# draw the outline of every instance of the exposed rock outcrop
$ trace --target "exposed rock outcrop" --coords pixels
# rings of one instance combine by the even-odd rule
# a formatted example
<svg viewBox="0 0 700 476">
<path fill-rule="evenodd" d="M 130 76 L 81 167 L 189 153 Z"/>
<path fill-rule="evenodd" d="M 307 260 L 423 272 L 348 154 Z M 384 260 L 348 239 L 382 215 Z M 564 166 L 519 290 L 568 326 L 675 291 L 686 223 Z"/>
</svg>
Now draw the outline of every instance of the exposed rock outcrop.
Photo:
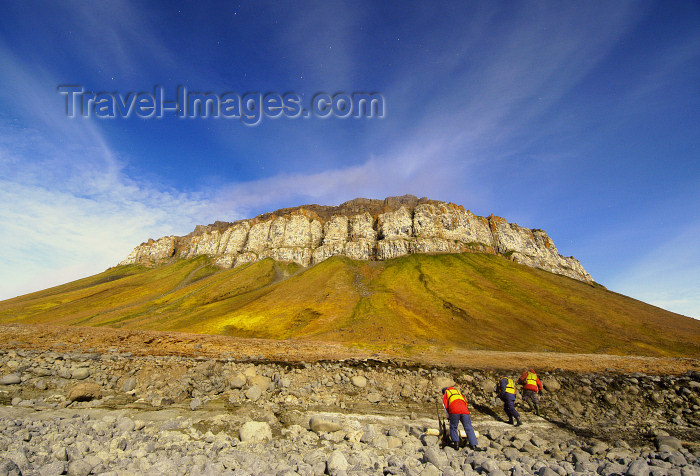
<svg viewBox="0 0 700 476">
<path fill-rule="evenodd" d="M 136 355 L 120 352 L 51 352 L 0 348 L 0 374 L 22 368 L 22 384 L 0 389 L 0 475 L 110 474 L 233 475 L 247 474 L 300 475 L 345 474 L 349 476 L 457 474 L 546 475 L 696 475 L 700 469 L 700 417 L 698 413 L 700 374 L 693 371 L 680 375 L 658 375 L 563 371 L 539 372 L 548 389 L 541 395 L 541 415 L 534 415 L 516 393 L 516 404 L 524 425 L 516 428 L 508 423 L 501 400 L 493 392 L 501 375 L 516 376 L 520 371 L 404 365 L 400 362 L 370 360 L 312 361 L 303 363 L 254 361 L 231 358 L 211 359 L 180 355 Z M 436 405 L 441 405 L 440 387 L 450 383 L 460 389 L 467 399 L 480 451 L 465 447 L 456 450 L 439 445 Z M 78 384 L 94 388 L 83 398 L 73 398 L 67 377 L 76 365 L 87 366 L 93 382 Z M 242 388 L 232 384 L 239 374 L 248 378 Z M 503 365 L 518 366 L 505 353 Z M 137 383 L 126 393 L 123 388 L 132 378 Z"/>
<path fill-rule="evenodd" d="M 138 245 L 121 264 L 158 265 L 174 257 L 185 258 L 208 254 L 221 267 L 234 267 L 266 258 L 294 262 L 307 267 L 336 255 L 343 255 L 355 260 L 385 260 L 413 253 L 447 253 L 480 252 L 504 255 L 515 262 L 587 282 L 594 282 L 576 258 L 561 256 L 546 231 L 524 228 L 493 215 L 486 218 L 475 215 L 461 206 L 407 195 L 379 200 L 358 198 L 335 207 L 314 205 L 285 209 L 232 223 L 218 222 L 208 226 L 197 226 L 192 233 L 183 237 L 167 236 Z"/>
</svg>

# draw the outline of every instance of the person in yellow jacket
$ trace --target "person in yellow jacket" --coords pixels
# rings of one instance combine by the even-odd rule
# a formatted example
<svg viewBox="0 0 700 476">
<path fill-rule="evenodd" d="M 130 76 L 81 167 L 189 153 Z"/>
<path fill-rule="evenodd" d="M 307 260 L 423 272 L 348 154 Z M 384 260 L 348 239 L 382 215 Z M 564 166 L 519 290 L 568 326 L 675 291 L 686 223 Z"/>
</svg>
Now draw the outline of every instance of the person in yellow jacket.
<svg viewBox="0 0 700 476">
<path fill-rule="evenodd" d="M 505 376 L 502 376 L 496 386 L 495 390 L 504 404 L 504 410 L 509 419 L 509 424 L 514 424 L 514 418 L 516 422 L 515 426 L 521 426 L 522 424 L 519 414 L 515 408 L 516 391 L 515 386 L 515 382 L 511 379 Z"/>
<path fill-rule="evenodd" d="M 470 414 L 466 399 L 460 391 L 453 387 L 444 387 L 441 391 L 443 398 L 443 405 L 445 410 L 448 415 L 452 445 L 455 450 L 459 450 L 460 435 L 459 437 L 458 426 L 461 421 L 467 435 L 468 441 L 471 448 L 477 451 L 481 451 L 484 449 L 479 447 L 477 438 L 471 422 Z"/>
<path fill-rule="evenodd" d="M 538 393 L 543 390 L 543 385 L 534 370 L 531 368 L 522 373 L 519 382 L 523 387 L 523 400 L 527 402 L 530 407 L 535 411 L 538 416 L 540 415 Z"/>
</svg>

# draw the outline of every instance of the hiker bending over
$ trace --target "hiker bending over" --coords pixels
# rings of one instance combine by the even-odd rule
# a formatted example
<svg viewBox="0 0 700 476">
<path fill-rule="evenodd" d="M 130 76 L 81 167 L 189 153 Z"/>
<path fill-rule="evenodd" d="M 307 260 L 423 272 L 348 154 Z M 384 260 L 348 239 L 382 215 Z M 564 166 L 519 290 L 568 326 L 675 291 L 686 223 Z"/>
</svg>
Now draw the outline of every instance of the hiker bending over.
<svg viewBox="0 0 700 476">
<path fill-rule="evenodd" d="M 478 443 L 472 424 L 466 400 L 460 391 L 452 387 L 446 387 L 442 389 L 443 399 L 443 405 L 448 415 L 450 426 L 450 434 L 452 446 L 455 450 L 459 449 L 460 436 L 458 430 L 459 421 L 461 421 L 467 435 L 470 446 L 476 450 L 480 450 Z"/>
</svg>

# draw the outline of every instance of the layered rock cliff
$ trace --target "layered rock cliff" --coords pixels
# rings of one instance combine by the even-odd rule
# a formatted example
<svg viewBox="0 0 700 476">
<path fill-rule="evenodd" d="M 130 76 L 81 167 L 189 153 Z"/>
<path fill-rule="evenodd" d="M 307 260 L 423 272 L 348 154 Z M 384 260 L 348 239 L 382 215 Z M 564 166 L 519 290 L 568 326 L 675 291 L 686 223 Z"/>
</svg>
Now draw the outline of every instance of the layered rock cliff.
<svg viewBox="0 0 700 476">
<path fill-rule="evenodd" d="M 188 258 L 208 254 L 220 267 L 235 267 L 269 257 L 281 261 L 290 261 L 308 267 L 335 255 L 343 255 L 356 260 L 385 260 L 413 253 L 448 253 L 479 252 L 503 255 L 515 262 L 587 282 L 594 282 L 576 258 L 561 256 L 545 231 L 521 227 L 493 215 L 486 218 L 475 215 L 461 206 L 407 195 L 402 197 L 390 197 L 384 200 L 356 199 L 337 206 L 312 205 L 286 209 L 231 223 L 219 222 L 206 226 L 197 226 L 193 232 L 183 237 L 167 236 L 138 245 L 121 264 L 157 265 L 173 258 Z"/>
</svg>

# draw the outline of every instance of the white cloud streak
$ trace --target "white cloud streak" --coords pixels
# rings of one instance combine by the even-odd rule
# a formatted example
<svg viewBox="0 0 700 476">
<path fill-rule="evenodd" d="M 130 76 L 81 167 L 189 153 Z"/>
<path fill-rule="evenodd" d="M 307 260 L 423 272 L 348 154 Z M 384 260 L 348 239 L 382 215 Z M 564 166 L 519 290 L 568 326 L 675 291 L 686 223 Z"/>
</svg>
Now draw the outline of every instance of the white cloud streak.
<svg viewBox="0 0 700 476">
<path fill-rule="evenodd" d="M 46 111 L 47 104 L 55 104 L 55 74 L 16 57 L 0 42 L 1 78 L 7 94 L 23 99 L 22 111 L 34 128 L 21 127 L 9 117 L 0 117 L 0 246 L 0 299 L 99 272 L 123 259 L 132 247 L 149 237 L 186 233 L 199 223 L 242 218 L 277 207 L 309 203 L 334 204 L 359 196 L 377 198 L 408 193 L 453 201 L 487 209 L 503 184 L 476 183 L 469 171 L 514 154 L 561 127 L 534 129 L 533 123 L 547 124 L 547 118 L 586 75 L 590 73 L 643 14 L 638 5 L 615 4 L 602 16 L 599 5 L 568 7 L 556 12 L 540 10 L 538 4 L 526 3 L 530 9 L 499 36 L 490 36 L 488 45 L 476 32 L 494 20 L 493 12 L 481 12 L 464 31 L 464 36 L 438 56 L 432 68 L 398 70 L 389 91 L 397 102 L 389 105 L 390 122 L 381 131 L 394 138 L 371 157 L 359 157 L 349 165 L 308 173 L 277 173 L 259 180 L 229 184 L 217 192 L 183 193 L 126 175 L 124 166 L 132 159 L 110 144 L 95 121 L 69 121 L 56 111 Z M 699 231 L 697 224 L 678 237 L 659 247 L 610 282 L 609 287 L 688 315 L 699 316 L 700 265 L 695 244 Z M 150 30 L 145 19 L 126 2 L 109 9 L 114 19 L 106 25 L 93 9 L 73 6 L 88 31 L 116 63 L 117 68 L 137 77 L 138 66 L 153 60 L 166 67 L 178 59 Z M 330 37 L 342 51 L 328 66 L 334 79 L 351 82 L 361 53 L 346 47 L 359 21 L 355 14 L 343 17 Z M 310 22 L 302 20 L 283 32 L 282 39 L 299 39 L 287 46 L 301 64 L 313 62 L 328 45 L 304 36 Z M 77 53 L 87 65 L 100 63 L 87 44 Z M 409 110 L 418 97 L 431 102 L 418 115 Z M 194 72 L 201 79 L 210 75 L 206 71 Z M 633 94 L 648 94 L 642 88 Z"/>
<path fill-rule="evenodd" d="M 610 288 L 622 293 L 666 309 L 700 320 L 700 249 L 698 245 L 700 238 L 700 222 L 686 224 L 680 231 L 676 230 L 668 240 L 638 259 L 634 265 L 610 280 Z"/>
</svg>

